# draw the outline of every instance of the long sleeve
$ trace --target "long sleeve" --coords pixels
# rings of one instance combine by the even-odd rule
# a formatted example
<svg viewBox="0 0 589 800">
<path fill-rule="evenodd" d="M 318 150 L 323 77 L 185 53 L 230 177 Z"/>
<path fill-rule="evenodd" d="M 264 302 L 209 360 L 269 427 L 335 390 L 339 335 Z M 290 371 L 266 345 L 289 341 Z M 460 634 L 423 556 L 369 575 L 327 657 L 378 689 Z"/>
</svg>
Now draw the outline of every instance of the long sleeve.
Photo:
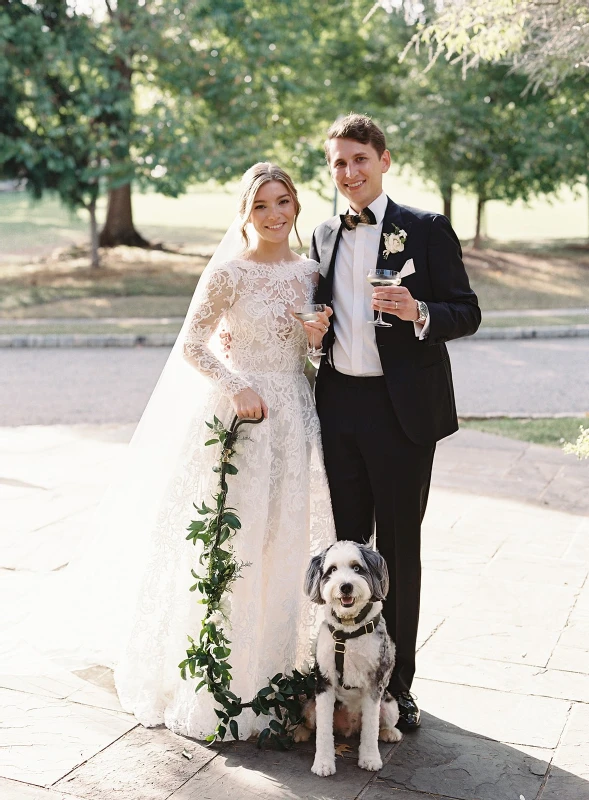
<svg viewBox="0 0 589 800">
<path fill-rule="evenodd" d="M 209 346 L 210 341 L 223 315 L 235 302 L 236 294 L 236 278 L 234 272 L 229 265 L 222 264 L 204 272 L 199 282 L 195 296 L 195 303 L 184 343 L 184 356 L 198 371 L 218 384 L 224 394 L 231 397 L 250 385 L 239 376 L 231 371 L 215 356 Z"/>
<path fill-rule="evenodd" d="M 458 239 L 446 217 L 437 214 L 432 222 L 428 244 L 428 262 L 434 295 L 432 300 L 425 298 L 430 312 L 430 323 L 427 341 L 431 345 L 474 334 L 478 328 L 481 321 L 481 313 L 476 295 L 472 290 L 463 264 L 461 248 Z"/>
</svg>

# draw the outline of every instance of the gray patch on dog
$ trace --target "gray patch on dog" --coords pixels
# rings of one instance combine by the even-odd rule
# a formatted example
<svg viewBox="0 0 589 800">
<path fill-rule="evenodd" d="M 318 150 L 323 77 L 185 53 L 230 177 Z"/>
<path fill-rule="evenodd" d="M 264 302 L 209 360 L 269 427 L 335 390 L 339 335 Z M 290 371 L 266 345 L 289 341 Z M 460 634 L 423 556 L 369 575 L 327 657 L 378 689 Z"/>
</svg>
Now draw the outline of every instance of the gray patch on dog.
<svg viewBox="0 0 589 800">
<path fill-rule="evenodd" d="M 388 568 L 385 560 L 379 552 L 370 548 L 364 544 L 357 545 L 366 565 L 367 571 L 366 578 L 372 593 L 372 601 L 378 601 L 386 599 L 389 589 L 389 579 Z"/>
<path fill-rule="evenodd" d="M 311 601 L 320 604 L 326 604 L 321 595 L 321 580 L 323 576 L 323 568 L 325 561 L 326 555 L 332 545 L 312 558 L 307 569 L 304 582 L 304 593 L 310 597 Z"/>
</svg>

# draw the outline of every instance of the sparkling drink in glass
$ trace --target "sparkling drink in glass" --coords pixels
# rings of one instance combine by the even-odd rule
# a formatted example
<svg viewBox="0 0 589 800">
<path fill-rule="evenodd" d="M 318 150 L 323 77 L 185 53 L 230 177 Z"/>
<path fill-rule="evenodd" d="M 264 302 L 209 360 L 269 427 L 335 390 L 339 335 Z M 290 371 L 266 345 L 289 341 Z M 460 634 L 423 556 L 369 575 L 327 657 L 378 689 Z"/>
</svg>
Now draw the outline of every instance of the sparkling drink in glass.
<svg viewBox="0 0 589 800">
<path fill-rule="evenodd" d="M 303 322 L 317 321 L 319 312 L 324 312 L 326 307 L 325 304 L 306 304 L 293 310 L 293 315 Z M 307 355 L 310 357 L 320 357 L 324 355 L 322 351 L 309 343 L 308 342 L 307 351 Z"/>
<path fill-rule="evenodd" d="M 401 285 L 401 280 L 400 273 L 393 270 L 377 268 L 369 271 L 367 275 L 368 282 L 374 287 L 380 287 L 397 285 Z M 377 319 L 368 321 L 368 323 L 379 327 L 392 327 L 391 323 L 385 322 L 382 318 L 382 312 L 379 308 Z"/>
</svg>

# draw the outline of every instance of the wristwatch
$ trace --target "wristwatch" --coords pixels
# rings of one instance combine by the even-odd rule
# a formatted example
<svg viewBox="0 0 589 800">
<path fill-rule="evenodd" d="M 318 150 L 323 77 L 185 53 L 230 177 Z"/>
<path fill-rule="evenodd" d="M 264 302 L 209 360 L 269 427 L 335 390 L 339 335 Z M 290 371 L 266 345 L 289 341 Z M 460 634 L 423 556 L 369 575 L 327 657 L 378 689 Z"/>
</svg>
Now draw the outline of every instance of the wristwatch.
<svg viewBox="0 0 589 800">
<path fill-rule="evenodd" d="M 427 305 L 424 301 L 416 300 L 417 309 L 420 317 L 415 321 L 420 324 L 424 324 L 429 316 L 429 310 Z"/>
</svg>

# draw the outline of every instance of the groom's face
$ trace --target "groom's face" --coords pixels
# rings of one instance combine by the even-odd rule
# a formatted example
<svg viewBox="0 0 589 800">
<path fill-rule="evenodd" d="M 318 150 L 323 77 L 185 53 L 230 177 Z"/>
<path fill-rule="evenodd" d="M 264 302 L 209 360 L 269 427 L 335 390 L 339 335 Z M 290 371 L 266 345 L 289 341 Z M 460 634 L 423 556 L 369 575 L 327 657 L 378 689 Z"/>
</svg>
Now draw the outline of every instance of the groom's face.
<svg viewBox="0 0 589 800">
<path fill-rule="evenodd" d="M 349 201 L 352 208 L 358 213 L 375 200 L 382 192 L 382 184 L 383 176 L 390 168 L 390 153 L 386 149 L 380 157 L 372 144 L 364 144 L 352 139 L 334 138 L 327 143 L 329 165 L 332 177 L 338 189 Z"/>
</svg>

